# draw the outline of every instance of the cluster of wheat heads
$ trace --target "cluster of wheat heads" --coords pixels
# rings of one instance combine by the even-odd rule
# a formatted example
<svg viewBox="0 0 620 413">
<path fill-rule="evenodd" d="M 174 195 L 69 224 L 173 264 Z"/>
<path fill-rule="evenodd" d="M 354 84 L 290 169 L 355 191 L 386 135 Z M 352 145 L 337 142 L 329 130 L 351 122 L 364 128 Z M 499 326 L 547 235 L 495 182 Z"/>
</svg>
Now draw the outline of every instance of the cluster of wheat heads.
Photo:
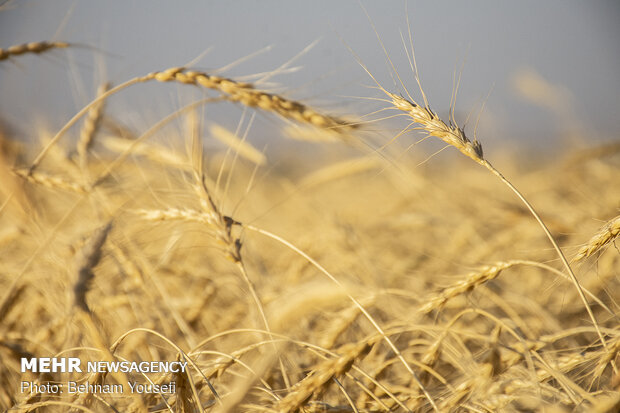
<svg viewBox="0 0 620 413">
<path fill-rule="evenodd" d="M 293 165 L 271 170 L 267 156 L 252 146 L 245 134 L 216 127 L 218 119 L 198 119 L 195 107 L 229 101 L 311 127 L 317 135 L 327 132 L 343 143 L 365 139 L 363 128 L 285 96 L 257 89 L 251 84 L 183 68 L 172 68 L 111 86 L 101 85 L 96 97 L 41 147 L 17 142 L 18 137 L 3 135 L 0 156 L 0 287 L 0 406 L 11 411 L 357 412 L 496 411 L 613 412 L 619 404 L 617 361 L 620 345 L 618 303 L 620 255 L 614 247 L 618 234 L 617 209 L 620 193 L 613 181 L 619 170 L 618 155 L 590 157 L 573 164 L 549 161 L 517 180 L 545 218 L 487 161 L 480 144 L 452 122 L 444 122 L 428 106 L 385 90 L 387 102 L 427 134 L 439 138 L 493 173 L 489 175 L 456 160 L 434 160 L 422 175 L 413 158 L 400 157 L 397 169 L 385 156 L 348 149 L 345 158 L 324 165 L 320 159 L 293 158 Z M 172 82 L 208 88 L 215 96 L 188 105 L 140 132 L 126 127 L 106 112 L 106 99 L 132 85 L 151 81 Z M 20 372 L 20 358 L 56 356 L 96 360 L 187 360 L 188 371 L 139 375 L 120 373 L 65 374 Z M 70 380 L 93 386 L 134 381 L 155 385 L 176 384 L 173 393 L 110 394 L 92 392 L 51 394 L 43 386 Z M 496 190 L 496 176 L 519 196 L 517 200 Z M 37 47 L 5 49 L 47 53 L 52 42 Z M 172 119 L 187 119 L 184 129 L 170 129 Z M 84 118 L 83 126 L 71 140 L 71 128 Z M 552 261 L 549 239 L 561 262 Z M 517 156 L 507 170 L 520 171 Z M 203 140 L 223 144 L 204 149 Z M 22 392 L 22 381 L 38 384 Z M 608 221 L 598 232 L 596 218 Z"/>
</svg>

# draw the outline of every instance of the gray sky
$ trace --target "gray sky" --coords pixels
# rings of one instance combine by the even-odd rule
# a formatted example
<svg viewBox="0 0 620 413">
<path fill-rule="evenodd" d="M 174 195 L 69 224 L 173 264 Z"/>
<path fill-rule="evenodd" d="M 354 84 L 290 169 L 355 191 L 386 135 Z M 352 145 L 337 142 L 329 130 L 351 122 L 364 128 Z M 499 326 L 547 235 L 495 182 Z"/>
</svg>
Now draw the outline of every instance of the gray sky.
<svg viewBox="0 0 620 413">
<path fill-rule="evenodd" d="M 96 85 L 105 78 L 117 84 L 140 74 L 186 64 L 208 50 L 193 66 L 211 72 L 269 46 L 269 50 L 226 71 L 224 75 L 236 78 L 273 70 L 318 40 L 318 44 L 293 63 L 301 69 L 270 78 L 272 89 L 330 111 L 363 115 L 383 106 L 379 103 L 355 97 L 379 97 L 378 91 L 367 88 L 373 83 L 344 44 L 348 45 L 386 88 L 402 94 L 403 88 L 393 81 L 392 72 L 367 16 L 357 0 L 279 1 L 119 1 L 22 0 L 6 2 L 0 14 L 0 48 L 32 41 L 55 39 L 85 45 L 38 56 L 25 56 L 0 63 L 0 118 L 26 135 L 33 133 L 32 125 L 41 122 L 56 130 L 93 96 Z M 506 141 L 547 143 L 566 133 L 566 129 L 586 131 L 588 140 L 618 139 L 620 126 L 620 7 L 616 1 L 534 0 L 516 1 L 408 1 L 362 1 L 401 77 L 416 99 L 420 99 L 400 36 L 408 37 L 406 16 L 408 12 L 422 84 L 434 110 L 445 116 L 449 108 L 454 72 L 463 68 L 456 109 L 459 124 L 472 112 L 468 127 L 470 134 L 482 102 L 490 92 L 477 134 L 486 146 L 499 147 Z M 140 85 L 126 91 L 110 102 L 109 109 L 119 116 L 131 116 L 132 122 L 146 126 L 201 94 L 182 86 Z M 536 104 L 517 91 L 517 80 L 546 83 Z M 227 126 L 234 127 L 242 111 L 214 109 L 208 116 L 228 116 Z M 257 123 L 274 124 L 269 116 L 260 115 Z"/>
</svg>

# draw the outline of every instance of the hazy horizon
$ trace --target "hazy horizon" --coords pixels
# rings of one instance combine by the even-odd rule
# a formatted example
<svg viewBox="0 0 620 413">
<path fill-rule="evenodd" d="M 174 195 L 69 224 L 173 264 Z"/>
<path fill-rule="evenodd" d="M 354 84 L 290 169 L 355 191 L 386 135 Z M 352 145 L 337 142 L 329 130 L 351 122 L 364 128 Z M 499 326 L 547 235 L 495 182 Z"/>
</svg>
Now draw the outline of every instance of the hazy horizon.
<svg viewBox="0 0 620 413">
<path fill-rule="evenodd" d="M 40 40 L 63 40 L 78 46 L 4 62 L 0 71 L 0 111 L 2 120 L 23 134 L 33 134 L 32 124 L 39 121 L 56 130 L 91 99 L 98 84 L 105 79 L 117 84 L 137 75 L 193 62 L 193 66 L 210 72 L 257 53 L 222 73 L 238 79 L 276 69 L 316 41 L 316 45 L 290 65 L 297 70 L 274 75 L 264 87 L 339 114 L 361 116 L 382 107 L 367 97 L 380 97 L 372 81 L 355 59 L 357 55 L 383 86 L 398 93 L 406 93 L 396 78 L 362 6 L 357 1 L 279 2 L 273 1 L 215 2 L 89 2 L 31 0 L 5 3 L 0 14 L 0 47 Z M 477 135 L 489 146 L 501 146 L 504 142 L 539 142 L 544 145 L 566 134 L 587 135 L 581 137 L 596 140 L 616 139 L 620 130 L 620 53 L 619 7 L 611 0 L 590 3 L 558 1 L 543 2 L 495 3 L 483 2 L 362 2 L 404 84 L 416 99 L 421 99 L 401 37 L 408 43 L 408 15 L 422 84 L 434 110 L 443 115 L 448 112 L 455 73 L 462 73 L 455 110 L 460 124 L 470 117 L 467 127 L 471 134 L 482 103 L 486 100 Z M 109 106 L 117 115 L 130 114 L 137 124 L 149 124 L 187 102 L 179 97 L 182 87 L 139 87 L 126 91 Z M 539 91 L 527 96 L 527 82 L 540 85 Z M 242 112 L 228 120 L 233 128 Z M 31 78 L 45 78 L 47 82 L 31 82 Z"/>
</svg>

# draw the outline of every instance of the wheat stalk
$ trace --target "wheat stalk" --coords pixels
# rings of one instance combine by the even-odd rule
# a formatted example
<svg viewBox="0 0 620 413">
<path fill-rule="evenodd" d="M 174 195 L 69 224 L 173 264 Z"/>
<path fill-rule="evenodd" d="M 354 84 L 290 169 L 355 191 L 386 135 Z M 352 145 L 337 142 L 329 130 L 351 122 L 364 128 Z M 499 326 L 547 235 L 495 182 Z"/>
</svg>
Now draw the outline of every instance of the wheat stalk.
<svg viewBox="0 0 620 413">
<path fill-rule="evenodd" d="M 161 72 L 154 72 L 144 77 L 144 81 L 153 79 L 162 82 L 169 82 L 173 81 L 187 84 L 198 85 L 218 91 L 228 96 L 231 101 L 239 102 L 246 106 L 259 108 L 268 111 L 272 111 L 284 117 L 323 128 L 332 129 L 349 129 L 355 126 L 338 118 L 322 114 L 302 103 L 288 99 L 278 95 L 255 89 L 250 83 L 240 82 L 231 79 L 191 70 L 181 67 L 177 68 L 171 68 Z"/>
<path fill-rule="evenodd" d="M 379 86 L 390 99 L 393 107 L 407 114 L 414 123 L 421 125 L 421 129 L 431 136 L 437 137 L 449 145 L 454 146 L 463 154 L 488 170 L 510 188 L 513 192 L 527 208 L 536 220 L 553 246 L 575 286 L 602 343 L 606 348 L 606 342 L 581 286 L 569 263 L 561 249 L 540 216 L 533 207 L 511 182 L 506 179 L 491 163 L 484 158 L 481 144 L 476 140 L 470 141 L 462 129 L 452 123 L 445 123 L 427 106 L 422 106 L 412 100 L 391 93 Z"/>
<path fill-rule="evenodd" d="M 434 400 L 422 383 L 418 376 L 386 333 L 359 301 L 347 292 L 347 296 L 367 319 L 377 331 L 409 373 L 433 408 L 437 413 L 439 410 Z M 276 241 L 287 247 L 306 260 L 338 286 L 340 288 L 344 289 L 344 285 L 317 261 L 311 257 L 292 243 L 277 235 L 265 230 L 252 225 L 244 224 L 243 228 L 248 229 L 263 235 Z"/>
<path fill-rule="evenodd" d="M 29 171 L 36 169 L 51 147 L 83 116 L 93 107 L 110 96 L 132 85 L 149 81 L 168 82 L 175 82 L 203 87 L 217 91 L 228 100 L 275 113 L 285 118 L 292 119 L 302 123 L 310 124 L 316 127 L 345 132 L 349 131 L 357 126 L 333 116 L 325 115 L 302 103 L 288 99 L 279 95 L 255 89 L 252 84 L 238 81 L 180 67 L 174 67 L 163 71 L 153 72 L 143 76 L 136 77 L 117 86 L 100 95 L 74 115 L 47 144 L 35 158 L 30 167 Z"/>
</svg>

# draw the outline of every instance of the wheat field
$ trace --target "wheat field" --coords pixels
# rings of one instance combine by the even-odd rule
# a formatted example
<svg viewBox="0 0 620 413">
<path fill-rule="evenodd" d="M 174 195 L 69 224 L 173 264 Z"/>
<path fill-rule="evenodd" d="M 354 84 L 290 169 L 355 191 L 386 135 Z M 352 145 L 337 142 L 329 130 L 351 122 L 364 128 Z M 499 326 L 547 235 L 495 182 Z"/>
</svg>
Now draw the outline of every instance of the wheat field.
<svg viewBox="0 0 620 413">
<path fill-rule="evenodd" d="M 172 67 L 129 79 L 110 79 L 62 129 L 46 131 L 33 141 L 19 140 L 8 128 L 0 135 L 0 407 L 5 411 L 138 412 L 615 412 L 620 410 L 619 350 L 620 255 L 616 241 L 620 230 L 620 147 L 617 143 L 554 147 L 553 156 L 511 149 L 486 155 L 483 143 L 460 128 L 453 117 L 443 119 L 429 107 L 434 97 L 421 94 L 414 79 L 398 91 L 377 82 L 371 98 L 381 100 L 381 112 L 371 114 L 326 110 L 248 82 L 185 67 Z M 154 88 L 165 82 L 180 94 L 199 87 L 207 95 L 152 123 L 128 125 L 109 111 L 129 88 Z M 184 372 L 70 372 L 24 371 L 23 359 L 77 357 L 83 362 L 187 362 Z M 0 48 L 0 64 L 66 52 L 72 42 L 47 41 Z M 269 118 L 276 129 L 268 150 L 254 144 L 251 118 L 257 114 Z M 236 130 L 226 129 L 208 109 L 221 105 L 244 113 Z M 405 135 L 445 145 L 441 156 L 430 156 L 423 148 L 411 150 Z"/>
</svg>

